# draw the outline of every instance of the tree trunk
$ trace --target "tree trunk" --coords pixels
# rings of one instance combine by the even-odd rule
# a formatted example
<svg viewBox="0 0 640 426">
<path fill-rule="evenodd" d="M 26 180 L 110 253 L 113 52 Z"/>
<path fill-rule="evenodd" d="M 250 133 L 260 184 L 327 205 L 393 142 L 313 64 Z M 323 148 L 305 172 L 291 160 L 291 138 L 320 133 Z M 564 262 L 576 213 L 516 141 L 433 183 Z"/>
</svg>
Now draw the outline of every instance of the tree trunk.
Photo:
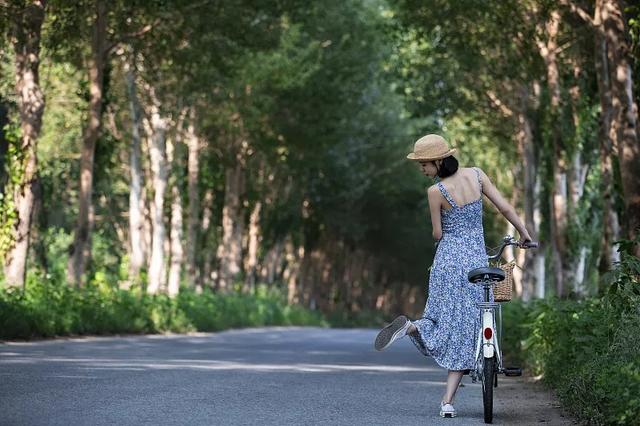
<svg viewBox="0 0 640 426">
<path fill-rule="evenodd" d="M 167 292 L 170 297 L 175 297 L 179 292 L 181 272 L 184 254 L 182 243 L 183 231 L 182 229 L 183 225 L 182 198 L 177 179 L 175 177 L 175 172 L 179 167 L 175 145 L 170 139 L 167 145 L 167 154 L 169 163 L 173 165 L 172 169 L 174 177 L 171 180 L 171 192 L 172 198 L 171 207 L 170 250 L 170 263 Z"/>
<path fill-rule="evenodd" d="M 201 229 L 200 233 L 203 241 L 202 245 L 200 246 L 204 252 L 204 257 L 201 268 L 202 272 L 198 278 L 196 288 L 196 292 L 200 292 L 204 286 L 214 287 L 211 284 L 213 279 L 212 272 L 214 269 L 213 264 L 215 251 L 211 249 L 211 244 L 214 240 L 212 236 L 213 232 L 210 230 L 213 212 L 214 194 L 212 189 L 207 189 L 204 195 L 203 202 Z"/>
<path fill-rule="evenodd" d="M 324 287 L 332 284 L 325 279 L 331 272 L 332 266 L 328 261 L 323 242 L 319 242 L 315 248 L 311 249 L 305 249 L 301 262 L 298 287 L 299 291 L 302 295 L 302 299 L 304 304 L 313 310 L 318 309 L 323 310 L 327 304 L 327 299 L 326 295 L 330 291 Z"/>
<path fill-rule="evenodd" d="M 151 258 L 149 268 L 147 293 L 156 294 L 164 285 L 166 276 L 165 253 L 166 235 L 164 221 L 164 199 L 167 186 L 167 174 L 165 136 L 166 128 L 166 119 L 160 115 L 158 102 L 154 99 L 151 107 L 151 124 L 153 133 L 151 140 L 150 152 L 154 194 L 152 213 L 152 230 Z M 150 89 L 152 98 L 154 98 L 153 89 Z"/>
<path fill-rule="evenodd" d="M 638 109 L 633 96 L 633 83 L 631 73 L 631 59 L 630 44 L 627 38 L 626 24 L 623 14 L 623 2 L 619 0 L 603 0 L 602 17 L 608 49 L 610 68 L 612 119 L 611 134 L 614 147 L 618 150 L 625 208 L 624 226 L 627 239 L 633 239 L 637 236 L 640 225 L 640 161 L 640 148 L 637 131 Z M 636 246 L 636 254 L 640 257 L 640 246 Z"/>
<path fill-rule="evenodd" d="M 545 25 L 544 31 L 539 30 L 540 34 L 547 34 L 547 41 L 538 40 L 537 42 L 540 54 L 546 64 L 547 82 L 550 93 L 550 109 L 552 117 L 553 172 L 553 193 L 550 201 L 551 212 L 550 231 L 553 248 L 552 252 L 554 269 L 554 274 L 557 296 L 562 297 L 565 291 L 564 279 L 566 244 L 566 223 L 567 219 L 566 190 L 566 167 L 561 146 L 560 117 L 561 92 L 560 87 L 560 77 L 557 60 L 557 52 L 558 48 L 557 39 L 560 22 L 560 15 L 558 11 L 554 10 Z"/>
<path fill-rule="evenodd" d="M 154 190 L 153 185 L 153 175 L 149 153 L 151 152 L 152 138 L 154 134 L 153 127 L 150 120 L 150 113 L 148 107 L 147 110 L 142 116 L 142 121 L 144 132 L 144 136 L 141 140 L 142 144 L 142 168 L 144 177 L 144 186 L 142 190 L 143 206 L 143 233 L 145 252 L 145 264 L 148 270 L 151 263 L 151 251 L 153 236 L 153 212 L 154 208 L 153 197 Z M 150 89 L 146 83 L 144 88 L 147 93 Z"/>
<path fill-rule="evenodd" d="M 248 235 L 247 254 L 245 262 L 245 287 L 247 291 L 251 291 L 255 288 L 256 280 L 256 272 L 258 260 L 258 252 L 260 241 L 260 219 L 262 203 L 259 199 L 254 205 L 250 215 Z"/>
<path fill-rule="evenodd" d="M 278 240 L 266 253 L 261 263 L 260 274 L 261 281 L 267 284 L 273 284 L 282 271 L 282 268 L 284 256 L 284 243 L 282 240 Z"/>
<path fill-rule="evenodd" d="M 595 67 L 597 79 L 599 99 L 601 109 L 599 125 L 601 183 L 601 190 L 603 202 L 602 215 L 602 224 L 603 228 L 600 254 L 599 269 L 601 273 L 609 271 L 614 262 L 619 261 L 619 254 L 612 243 L 619 238 L 619 221 L 613 198 L 613 169 L 612 154 L 613 148 L 611 134 L 613 115 L 609 66 L 607 41 L 602 20 L 604 0 L 596 0 L 594 23 L 596 28 L 595 35 Z"/>
<path fill-rule="evenodd" d="M 105 66 L 107 13 L 107 2 L 103 0 L 95 0 L 96 14 L 92 32 L 91 55 L 89 62 L 89 80 L 90 96 L 88 121 L 83 131 L 83 141 L 80 168 L 79 209 L 73 245 L 71 246 L 67 273 L 68 281 L 77 286 L 82 285 L 82 279 L 91 255 L 91 234 L 93 222 L 92 207 L 93 169 L 95 148 L 101 127 L 103 94 L 103 75 Z"/>
<path fill-rule="evenodd" d="M 533 231 L 535 239 L 538 235 L 534 220 L 534 208 L 536 201 L 534 197 L 537 169 L 533 140 L 532 126 L 528 115 L 529 93 L 527 87 L 523 85 L 521 89 L 521 105 L 517 112 L 518 132 L 517 134 L 518 144 L 522 153 L 524 174 L 523 200 L 523 204 L 525 215 L 525 225 L 527 229 Z M 522 283 L 522 299 L 526 301 L 530 300 L 534 293 L 535 285 L 538 278 L 533 267 L 536 251 L 532 250 L 525 250 L 524 253 Z"/>
<path fill-rule="evenodd" d="M 7 154 L 9 142 L 7 139 L 4 131 L 5 125 L 9 124 L 8 109 L 7 101 L 0 96 L 0 194 L 4 196 L 5 187 L 7 179 L 6 167 L 7 161 Z"/>
<path fill-rule="evenodd" d="M 244 213 L 241 199 L 243 195 L 245 186 L 244 171 L 242 155 L 239 153 L 236 157 L 235 164 L 228 166 L 225 173 L 225 192 L 224 205 L 222 215 L 222 243 L 218 246 L 217 255 L 220 263 L 219 267 L 218 288 L 223 291 L 229 290 L 241 271 L 242 251 L 242 240 L 244 225 Z"/>
<path fill-rule="evenodd" d="M 523 300 L 523 288 L 522 271 L 521 266 L 522 264 L 518 256 L 523 250 L 515 250 L 513 246 L 506 246 L 503 258 L 508 262 L 515 261 L 516 265 L 513 270 L 513 288 L 514 296 L 519 299 Z M 509 222 L 507 222 L 506 231 L 506 235 L 515 235 L 515 227 Z M 515 205 L 517 198 L 516 196 L 512 196 L 512 205 Z M 517 190 L 512 193 L 516 194 Z"/>
<path fill-rule="evenodd" d="M 569 217 L 575 217 L 575 212 L 583 193 L 588 169 L 588 164 L 583 165 L 581 159 L 581 150 L 577 150 L 573 155 L 573 159 L 569 182 L 569 192 L 571 196 L 571 207 L 569 213 Z M 585 274 L 585 267 L 586 257 L 589 251 L 585 241 L 579 238 L 577 242 L 579 256 L 573 260 L 572 268 L 569 274 L 573 283 L 573 287 L 574 293 L 578 296 L 587 296 L 587 290 L 584 282 Z"/>
<path fill-rule="evenodd" d="M 571 202 L 569 205 L 569 217 L 573 216 L 584 192 L 584 188 L 588 169 L 588 164 L 583 164 L 582 153 L 582 147 L 577 146 L 573 148 L 573 152 L 568 183 L 568 190 Z M 574 66 L 574 84 L 569 91 L 572 103 L 572 115 L 575 132 L 577 139 L 577 133 L 581 125 L 580 118 L 580 100 L 582 96 L 580 89 L 579 82 L 580 75 L 582 70 L 576 63 Z"/>
<path fill-rule="evenodd" d="M 192 107 L 189 115 L 189 124 L 187 128 L 188 162 L 188 196 L 189 200 L 188 209 L 188 221 L 186 246 L 187 250 L 187 254 L 186 267 L 189 286 L 195 287 L 197 279 L 196 250 L 198 245 L 198 230 L 199 224 L 200 204 L 198 187 L 199 165 L 198 157 L 200 146 L 200 141 L 195 131 L 195 123 L 196 117 L 195 112 L 195 108 Z"/>
<path fill-rule="evenodd" d="M 532 213 L 533 229 L 536 237 L 539 237 L 542 227 L 542 203 L 545 201 L 541 198 L 542 190 L 542 182 L 544 178 L 544 173 L 536 162 L 535 173 L 532 180 L 533 184 L 533 202 Z M 535 285 L 533 297 L 541 299 L 545 297 L 546 291 L 546 251 L 543 246 L 534 251 L 533 268 L 535 279 Z M 532 109 L 540 109 L 541 86 L 539 80 L 533 80 L 530 86 L 531 90 L 530 105 Z M 534 159 L 536 158 L 534 150 L 532 145 L 531 155 Z M 532 127 L 532 133 L 535 134 L 536 130 Z"/>
<path fill-rule="evenodd" d="M 20 162 L 17 172 L 21 175 L 19 183 L 12 185 L 13 194 L 7 194 L 8 197 L 12 196 L 17 215 L 13 229 L 13 244 L 4 255 L 4 267 L 5 281 L 8 286 L 24 287 L 31 225 L 36 197 L 37 175 L 37 152 L 36 147 L 41 128 L 45 102 L 39 83 L 40 44 L 42 24 L 45 16 L 45 1 L 33 0 L 19 10 L 13 11 L 11 40 L 15 53 L 16 87 L 22 134 L 17 151 Z"/>
<path fill-rule="evenodd" d="M 137 96 L 135 77 L 133 71 L 133 64 L 125 63 L 125 74 L 131 114 L 132 136 L 130 151 L 130 169 L 131 181 L 129 201 L 129 238 L 130 242 L 129 277 L 130 284 L 135 282 L 145 262 L 145 241 L 143 233 L 144 221 L 143 174 L 141 162 L 141 137 L 140 133 L 141 125 L 141 118 L 140 107 Z"/>
<path fill-rule="evenodd" d="M 540 299 L 545 298 L 546 288 L 546 279 L 545 256 L 543 249 L 538 249 L 535 254 L 534 267 L 536 279 L 535 284 L 535 296 Z M 534 232 L 538 235 L 541 228 L 542 219 L 541 204 L 541 195 L 542 193 L 541 188 L 542 184 L 541 182 L 542 178 L 539 175 L 534 186 L 534 200 L 536 200 L 534 206 Z"/>
<path fill-rule="evenodd" d="M 574 146 L 573 151 L 571 164 L 568 175 L 568 191 L 569 195 L 568 214 L 568 218 L 575 218 L 577 209 L 583 194 L 588 168 L 588 164 L 582 164 L 582 150 L 580 146 Z M 570 262 L 566 262 L 571 268 L 566 275 L 570 277 L 573 284 L 573 291 L 578 296 L 586 296 L 586 288 L 584 285 L 584 270 L 588 250 L 583 239 L 578 238 L 575 243 L 578 247 L 578 251 L 579 255 Z M 574 64 L 574 83 L 569 91 L 571 99 L 572 114 L 575 139 L 577 140 L 578 131 L 581 125 L 579 112 L 581 95 L 579 83 L 581 69 L 578 64 Z"/>
<path fill-rule="evenodd" d="M 283 273 L 283 278 L 287 285 L 287 301 L 289 305 L 296 304 L 307 301 L 308 297 L 305 297 L 300 284 L 301 267 L 305 259 L 305 251 L 303 246 L 301 246 L 296 250 L 293 241 L 289 235 L 284 244 L 284 250 L 286 262 L 286 267 Z"/>
</svg>

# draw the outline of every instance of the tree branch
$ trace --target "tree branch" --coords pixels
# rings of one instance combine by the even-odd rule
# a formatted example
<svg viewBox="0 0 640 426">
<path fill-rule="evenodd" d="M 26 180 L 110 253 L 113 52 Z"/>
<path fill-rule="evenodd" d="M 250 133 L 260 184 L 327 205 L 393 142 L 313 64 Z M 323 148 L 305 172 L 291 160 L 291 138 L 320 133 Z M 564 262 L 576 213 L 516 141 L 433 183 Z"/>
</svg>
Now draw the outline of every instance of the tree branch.
<svg viewBox="0 0 640 426">
<path fill-rule="evenodd" d="M 559 3 L 563 6 L 568 7 L 571 11 L 582 19 L 586 23 L 591 27 L 595 29 L 597 26 L 594 21 L 594 20 L 585 10 L 578 6 L 570 0 L 560 0 Z"/>
<path fill-rule="evenodd" d="M 514 115 L 514 111 L 498 98 L 496 94 L 490 90 L 486 90 L 486 94 L 490 100 L 492 105 L 500 110 L 505 117 L 510 117 Z"/>
<path fill-rule="evenodd" d="M 130 39 L 139 37 L 151 31 L 154 27 L 160 23 L 160 19 L 156 19 L 153 23 L 146 25 L 139 30 L 135 32 L 125 34 L 108 44 L 105 50 L 105 55 L 107 55 L 120 44 Z"/>
</svg>

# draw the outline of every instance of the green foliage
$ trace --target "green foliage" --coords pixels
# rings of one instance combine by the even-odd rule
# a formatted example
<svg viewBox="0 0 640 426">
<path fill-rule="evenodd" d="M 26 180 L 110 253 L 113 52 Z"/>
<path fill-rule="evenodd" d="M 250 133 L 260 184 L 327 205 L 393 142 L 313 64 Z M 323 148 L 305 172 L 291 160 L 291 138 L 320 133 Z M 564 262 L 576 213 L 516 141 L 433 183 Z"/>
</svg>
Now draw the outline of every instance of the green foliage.
<svg viewBox="0 0 640 426">
<path fill-rule="evenodd" d="M 182 290 L 177 299 L 180 308 L 199 331 L 216 331 L 231 328 L 250 326 L 281 325 L 320 325 L 325 324 L 318 313 L 309 311 L 297 306 L 287 306 L 283 297 L 276 289 L 259 286 L 255 295 L 248 295 L 239 293 L 222 295 L 208 291 L 198 294 L 191 291 Z"/>
<path fill-rule="evenodd" d="M 23 185 L 25 170 L 24 151 L 20 149 L 21 131 L 18 125 L 9 123 L 4 129 L 4 135 L 8 145 L 5 164 L 7 180 L 4 189 L 0 193 L 0 258 L 4 258 L 15 242 L 15 230 L 18 220 L 18 212 L 15 205 L 14 192 Z"/>
<path fill-rule="evenodd" d="M 9 289 L 0 291 L 0 339 L 24 339 L 67 335 L 129 333 L 144 333 L 206 331 L 214 331 L 240 327 L 275 325 L 327 325 L 320 315 L 298 306 L 287 306 L 281 295 L 275 291 L 260 287 L 255 295 L 233 294 L 222 295 L 207 291 L 197 295 L 193 290 L 183 289 L 177 298 L 172 299 L 165 295 L 149 296 L 138 288 L 127 291 L 111 287 L 95 281 L 81 289 L 74 289 L 59 281 L 54 281 L 45 277 L 30 275 L 25 292 Z"/>
<path fill-rule="evenodd" d="M 536 301 L 529 305 L 511 303 L 505 310 L 506 340 L 504 350 L 507 357 L 511 356 L 518 361 L 524 360 L 534 374 L 542 375 L 545 381 L 554 388 L 565 406 L 580 419 L 592 424 L 631 424 L 640 416 L 640 259 L 633 256 L 631 249 L 639 241 L 621 241 L 621 261 L 605 279 L 607 291 L 600 297 L 577 301 L 552 299 Z"/>
<path fill-rule="evenodd" d="M 387 324 L 390 320 L 389 318 L 385 318 L 384 314 L 378 310 L 369 310 L 351 311 L 343 309 L 335 310 L 327 314 L 327 322 L 333 327 L 344 327 L 348 328 L 353 327 L 382 327 Z"/>
<path fill-rule="evenodd" d="M 44 270 L 47 278 L 55 282 L 63 282 L 66 278 L 66 272 L 68 257 L 68 248 L 73 240 L 73 235 L 60 228 L 50 227 L 46 231 L 42 236 L 42 244 L 45 249 L 43 262 L 45 266 Z"/>
<path fill-rule="evenodd" d="M 507 303 L 502 303 L 502 316 L 503 322 L 502 347 L 505 366 L 520 366 L 524 361 L 524 353 L 522 349 L 528 334 L 528 330 L 526 324 L 526 318 L 529 307 L 520 300 L 514 299 Z"/>
</svg>

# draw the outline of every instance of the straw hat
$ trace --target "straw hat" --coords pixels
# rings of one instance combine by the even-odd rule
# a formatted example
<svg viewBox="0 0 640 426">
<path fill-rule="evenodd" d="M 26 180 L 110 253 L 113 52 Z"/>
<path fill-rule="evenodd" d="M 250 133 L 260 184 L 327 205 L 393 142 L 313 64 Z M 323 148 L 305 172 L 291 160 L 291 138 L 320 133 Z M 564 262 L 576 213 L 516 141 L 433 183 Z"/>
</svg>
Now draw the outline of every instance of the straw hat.
<svg viewBox="0 0 640 426">
<path fill-rule="evenodd" d="M 456 149 L 449 148 L 447 141 L 441 136 L 434 134 L 427 134 L 415 142 L 414 151 L 408 154 L 407 158 L 411 160 L 417 160 L 430 161 L 445 158 L 455 153 Z"/>
</svg>

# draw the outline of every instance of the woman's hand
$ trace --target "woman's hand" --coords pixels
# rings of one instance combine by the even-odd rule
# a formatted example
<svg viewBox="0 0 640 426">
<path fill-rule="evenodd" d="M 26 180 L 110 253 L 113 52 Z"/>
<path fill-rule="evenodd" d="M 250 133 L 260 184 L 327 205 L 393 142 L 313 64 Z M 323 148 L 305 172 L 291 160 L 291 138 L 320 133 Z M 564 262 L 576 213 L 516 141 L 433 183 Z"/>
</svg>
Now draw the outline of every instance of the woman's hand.
<svg viewBox="0 0 640 426">
<path fill-rule="evenodd" d="M 525 232 L 520 234 L 520 239 L 517 244 L 521 246 L 528 242 L 532 242 L 532 238 L 528 232 L 528 231 L 525 230 Z"/>
</svg>

